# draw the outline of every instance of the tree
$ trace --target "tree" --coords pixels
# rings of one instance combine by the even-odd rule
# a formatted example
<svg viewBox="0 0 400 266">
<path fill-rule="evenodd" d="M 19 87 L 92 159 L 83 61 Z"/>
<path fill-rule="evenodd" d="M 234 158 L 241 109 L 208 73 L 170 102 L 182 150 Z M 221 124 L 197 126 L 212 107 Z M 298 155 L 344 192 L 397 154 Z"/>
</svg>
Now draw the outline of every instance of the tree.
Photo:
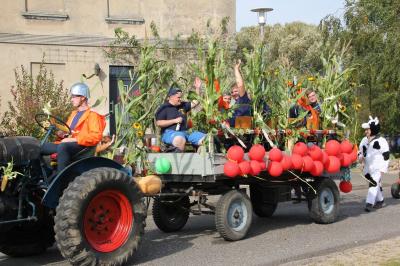
<svg viewBox="0 0 400 266">
<path fill-rule="evenodd" d="M 267 57 L 269 62 L 277 67 L 288 62 L 289 62 L 294 69 L 308 72 L 319 71 L 322 67 L 322 63 L 320 59 L 322 41 L 320 33 L 316 26 L 298 22 L 294 22 L 283 25 L 277 24 L 273 26 L 267 26 L 265 30 L 265 39 L 268 49 Z M 241 30 L 237 35 L 236 39 L 239 53 L 242 49 L 253 50 L 257 39 L 259 38 L 259 31 L 258 27 L 248 27 Z"/>
<path fill-rule="evenodd" d="M 51 105 L 51 113 L 56 116 L 65 119 L 72 109 L 70 102 L 68 89 L 63 87 L 63 82 L 56 82 L 52 72 L 48 72 L 46 68 L 41 63 L 37 76 L 33 78 L 22 65 L 20 69 L 15 69 L 15 80 L 16 84 L 10 90 L 14 100 L 8 102 L 9 110 L 4 113 L 1 119 L 0 132 L 7 136 L 33 136 L 41 139 L 45 132 L 39 127 L 35 121 L 35 115 L 38 113 L 43 113 L 43 107 Z"/>
<path fill-rule="evenodd" d="M 397 70 L 400 63 L 400 22 L 398 18 L 400 11 L 400 2 L 395 0 L 376 1 L 372 0 L 346 0 L 344 16 L 343 20 L 332 16 L 329 16 L 323 20 L 320 26 L 325 45 L 330 46 L 338 41 L 351 42 L 350 59 L 345 63 L 357 65 L 358 71 L 353 75 L 353 80 L 359 87 L 359 98 L 365 108 L 363 113 L 361 113 L 361 118 L 364 119 L 370 114 L 379 117 L 383 125 L 383 132 L 390 134 L 399 133 L 400 111 L 398 107 L 400 103 L 400 96 L 399 92 L 400 82 L 400 72 Z"/>
</svg>

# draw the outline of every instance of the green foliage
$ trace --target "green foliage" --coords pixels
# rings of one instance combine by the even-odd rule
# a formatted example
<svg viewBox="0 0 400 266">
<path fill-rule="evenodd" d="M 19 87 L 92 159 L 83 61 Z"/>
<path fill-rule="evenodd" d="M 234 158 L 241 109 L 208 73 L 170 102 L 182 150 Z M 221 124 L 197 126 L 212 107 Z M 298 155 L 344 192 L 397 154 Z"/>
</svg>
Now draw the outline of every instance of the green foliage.
<svg viewBox="0 0 400 266">
<path fill-rule="evenodd" d="M 15 84 L 10 91 L 13 97 L 13 101 L 8 102 L 9 110 L 4 113 L 1 119 L 0 130 L 4 135 L 11 136 L 23 135 L 32 136 L 39 138 L 43 137 L 44 133 L 43 129 L 37 125 L 34 118 L 37 113 L 42 113 L 45 107 L 51 105 L 52 114 L 61 118 L 65 119 L 72 109 L 70 102 L 68 90 L 63 87 L 63 81 L 59 82 L 55 81 L 54 75 L 50 72 L 41 63 L 37 76 L 33 78 L 22 65 L 20 69 L 15 69 Z"/>
<path fill-rule="evenodd" d="M 283 64 L 288 64 L 295 69 L 300 70 L 304 72 L 309 71 L 318 71 L 321 67 L 320 55 L 322 43 L 320 34 L 316 26 L 306 24 L 298 22 L 294 22 L 283 25 L 277 24 L 273 26 L 265 26 L 265 39 L 263 40 L 267 45 L 267 49 L 266 54 L 268 62 L 273 66 L 277 68 Z M 248 27 L 241 30 L 236 37 L 238 49 L 238 54 L 242 53 L 243 49 L 252 50 L 257 46 L 255 40 L 259 39 L 259 27 Z"/>
<path fill-rule="evenodd" d="M 361 114 L 361 119 L 366 119 L 369 114 L 379 117 L 383 125 L 382 129 L 384 133 L 393 134 L 399 133 L 400 111 L 398 107 L 400 103 L 400 96 L 399 92 L 400 84 L 400 72 L 397 70 L 400 63 L 400 23 L 398 16 L 400 9 L 400 2 L 392 0 L 381 1 L 365 0 L 353 1 L 355 0 L 347 0 L 345 5 L 344 24 L 337 18 L 331 16 L 326 18 L 320 25 L 322 35 L 327 46 L 331 46 L 339 40 L 347 42 L 351 42 L 351 48 L 350 57 L 345 64 L 350 64 L 357 65 L 358 70 L 352 75 L 353 82 L 357 84 L 360 101 L 364 105 L 364 110 Z"/>
<path fill-rule="evenodd" d="M 115 58 L 125 58 L 130 64 L 135 65 L 135 72 L 131 73 L 131 84 L 126 90 L 122 81 L 118 82 L 120 100 L 115 107 L 116 131 L 116 140 L 113 146 L 113 151 L 110 155 L 111 159 L 119 148 L 123 147 L 127 150 L 124 153 L 124 159 L 126 164 L 135 164 L 139 159 L 143 159 L 146 153 L 144 135 L 147 129 L 152 129 L 152 132 L 156 132 L 154 121 L 154 115 L 157 109 L 163 102 L 166 94 L 166 90 L 173 81 L 174 71 L 172 66 L 167 60 L 159 59 L 158 48 L 162 44 L 160 39 L 156 42 L 152 43 L 146 40 L 142 43 L 135 41 L 135 37 L 121 30 L 119 28 L 116 32 L 116 37 L 115 46 L 108 51 L 109 55 Z M 156 29 L 153 29 L 157 38 Z M 125 45 L 120 47 L 121 43 Z M 128 61 L 133 59 L 135 61 Z"/>
</svg>

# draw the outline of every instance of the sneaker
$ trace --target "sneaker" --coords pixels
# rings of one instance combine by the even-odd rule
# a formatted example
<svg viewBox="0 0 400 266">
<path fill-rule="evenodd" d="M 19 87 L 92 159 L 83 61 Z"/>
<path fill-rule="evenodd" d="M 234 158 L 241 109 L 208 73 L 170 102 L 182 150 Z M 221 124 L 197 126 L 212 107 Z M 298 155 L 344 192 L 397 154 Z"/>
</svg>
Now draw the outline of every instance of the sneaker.
<svg viewBox="0 0 400 266">
<path fill-rule="evenodd" d="M 373 209 L 373 205 L 368 203 L 367 202 L 365 209 L 363 209 L 367 212 L 371 212 Z"/>
<path fill-rule="evenodd" d="M 377 209 L 381 208 L 387 205 L 385 204 L 384 200 L 380 201 L 376 202 L 377 203 L 373 206 L 376 210 Z"/>
</svg>

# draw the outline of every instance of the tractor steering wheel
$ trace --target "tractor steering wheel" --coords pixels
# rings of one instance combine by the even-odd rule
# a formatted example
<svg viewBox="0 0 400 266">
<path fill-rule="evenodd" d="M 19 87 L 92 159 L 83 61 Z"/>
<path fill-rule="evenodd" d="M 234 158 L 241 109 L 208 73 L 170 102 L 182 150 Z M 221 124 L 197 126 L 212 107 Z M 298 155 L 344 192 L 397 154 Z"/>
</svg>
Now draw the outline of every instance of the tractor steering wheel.
<svg viewBox="0 0 400 266">
<path fill-rule="evenodd" d="M 69 126 L 63 121 L 59 118 L 49 114 L 39 113 L 35 115 L 35 120 L 39 126 L 43 128 L 47 131 L 61 130 L 61 131 L 66 132 L 69 136 L 72 132 Z"/>
</svg>

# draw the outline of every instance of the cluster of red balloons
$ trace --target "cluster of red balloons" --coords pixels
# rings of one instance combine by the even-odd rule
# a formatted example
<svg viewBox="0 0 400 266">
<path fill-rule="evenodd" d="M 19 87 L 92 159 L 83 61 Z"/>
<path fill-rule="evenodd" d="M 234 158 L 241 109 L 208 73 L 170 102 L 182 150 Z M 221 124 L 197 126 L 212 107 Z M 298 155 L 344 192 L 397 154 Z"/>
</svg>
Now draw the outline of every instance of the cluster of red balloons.
<svg viewBox="0 0 400 266">
<path fill-rule="evenodd" d="M 259 144 L 254 144 L 251 148 L 248 154 L 249 160 L 244 160 L 244 152 L 241 147 L 236 145 L 229 148 L 227 154 L 228 161 L 224 164 L 224 174 L 229 177 L 233 178 L 237 176 L 244 176 L 251 175 L 255 176 L 260 174 L 260 172 L 266 169 L 266 162 L 264 161 L 264 157 L 266 152 L 263 146 Z"/>
<path fill-rule="evenodd" d="M 347 140 L 345 140 L 340 143 L 335 140 L 329 140 L 326 145 L 324 150 L 316 145 L 307 146 L 304 142 L 299 142 L 295 144 L 291 155 L 287 155 L 278 148 L 274 148 L 269 151 L 268 162 L 268 166 L 264 160 L 266 152 L 263 146 L 259 144 L 253 145 L 248 153 L 249 161 L 244 160 L 244 152 L 242 148 L 236 145 L 231 147 L 227 153 L 228 160 L 224 166 L 224 174 L 232 179 L 237 176 L 258 175 L 262 170 L 267 170 L 271 176 L 276 177 L 280 176 L 285 170 L 296 170 L 304 172 L 308 172 L 313 176 L 320 176 L 325 171 L 329 173 L 335 173 L 339 171 L 341 167 L 347 167 L 357 160 L 357 147 Z M 351 191 L 351 183 L 348 181 L 342 181 L 347 182 L 339 186 L 343 192 L 347 191 Z"/>
</svg>

